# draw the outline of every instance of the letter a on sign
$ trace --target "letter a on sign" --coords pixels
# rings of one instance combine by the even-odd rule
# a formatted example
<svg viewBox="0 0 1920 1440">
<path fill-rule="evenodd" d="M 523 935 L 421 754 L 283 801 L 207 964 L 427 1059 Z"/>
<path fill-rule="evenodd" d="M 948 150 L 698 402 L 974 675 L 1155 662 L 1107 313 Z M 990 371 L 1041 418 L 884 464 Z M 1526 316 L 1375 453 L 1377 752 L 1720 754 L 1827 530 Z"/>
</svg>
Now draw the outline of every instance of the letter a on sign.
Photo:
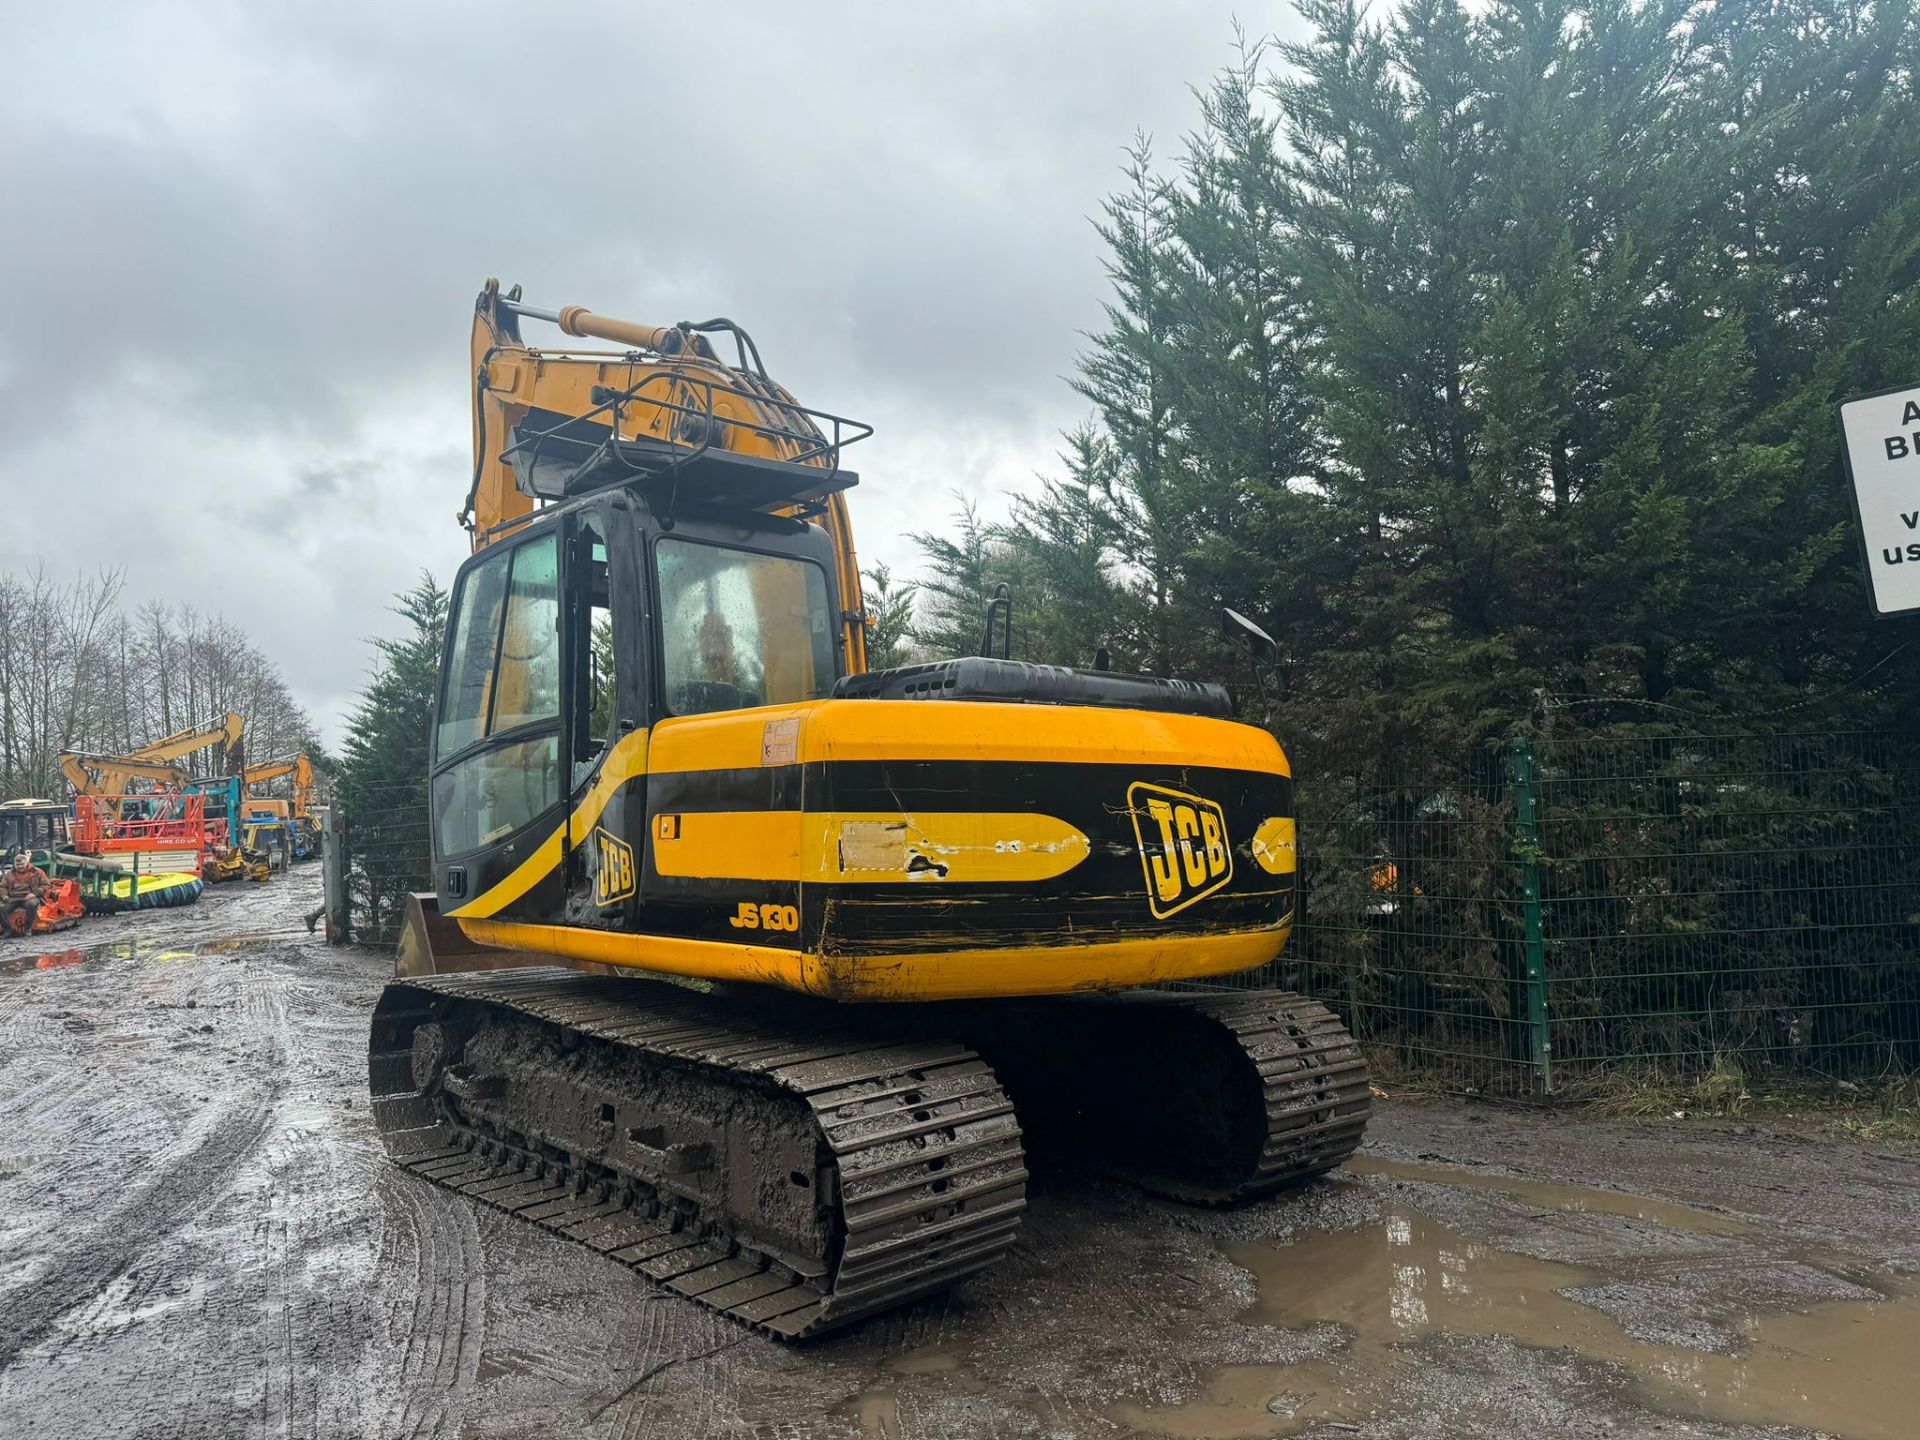
<svg viewBox="0 0 1920 1440">
<path fill-rule="evenodd" d="M 1920 611 L 1920 566 L 1906 562 L 1911 528 L 1904 518 L 1920 510 L 1920 383 L 1846 401 L 1839 407 L 1848 477 L 1854 491 L 1871 600 L 1876 613 L 1883 616 Z"/>
</svg>

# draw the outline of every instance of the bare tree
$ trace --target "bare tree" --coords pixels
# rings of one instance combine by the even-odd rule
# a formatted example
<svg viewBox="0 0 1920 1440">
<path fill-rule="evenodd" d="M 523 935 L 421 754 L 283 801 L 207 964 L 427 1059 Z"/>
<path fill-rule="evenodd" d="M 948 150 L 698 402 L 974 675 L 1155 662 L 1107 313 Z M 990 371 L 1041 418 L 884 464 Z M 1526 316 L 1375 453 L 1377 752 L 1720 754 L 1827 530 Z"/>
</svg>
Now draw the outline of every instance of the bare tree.
<svg viewBox="0 0 1920 1440">
<path fill-rule="evenodd" d="M 122 605 L 125 578 L 116 569 L 59 583 L 42 568 L 18 574 L 0 573 L 0 797 L 64 794 L 57 764 L 62 750 L 117 752 L 235 710 L 247 717 L 249 757 L 262 760 L 317 747 L 312 720 L 293 697 L 277 664 L 258 649 L 240 626 L 223 617 L 151 600 L 129 614 Z M 192 773 L 213 774 L 221 761 L 216 751 L 189 758 Z"/>
</svg>

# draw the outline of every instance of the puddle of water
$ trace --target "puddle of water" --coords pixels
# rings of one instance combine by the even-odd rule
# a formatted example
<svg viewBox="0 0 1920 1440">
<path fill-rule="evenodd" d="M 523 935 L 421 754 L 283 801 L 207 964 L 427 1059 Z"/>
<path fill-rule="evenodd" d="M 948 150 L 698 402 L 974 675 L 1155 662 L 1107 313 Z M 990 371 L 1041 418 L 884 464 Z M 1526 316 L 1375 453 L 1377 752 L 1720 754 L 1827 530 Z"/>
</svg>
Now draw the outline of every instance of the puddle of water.
<svg viewBox="0 0 1920 1440">
<path fill-rule="evenodd" d="M 958 1371 L 962 1357 L 958 1349 L 936 1345 L 922 1347 L 893 1355 L 884 1362 L 884 1368 L 891 1373 L 902 1375 L 942 1374 Z"/>
<path fill-rule="evenodd" d="M 1353 1341 L 1336 1355 L 1298 1367 L 1238 1366 L 1214 1372 L 1199 1399 L 1177 1407 L 1116 1406 L 1109 1414 L 1121 1422 L 1196 1440 L 1290 1434 L 1324 1420 L 1354 1422 L 1404 1410 L 1418 1392 L 1420 1360 L 1403 1346 L 1424 1336 L 1503 1337 L 1537 1348 L 1563 1347 L 1622 1366 L 1635 1376 L 1646 1404 L 1669 1413 L 1730 1422 L 1798 1425 L 1854 1440 L 1906 1440 L 1920 1411 L 1920 1367 L 1913 1363 L 1920 1329 L 1920 1297 L 1826 1304 L 1798 1312 L 1753 1317 L 1742 1352 L 1726 1355 L 1650 1345 L 1630 1338 L 1610 1317 L 1559 1292 L 1595 1281 L 1589 1271 L 1491 1249 L 1404 1206 L 1389 1205 L 1381 1223 L 1282 1246 L 1259 1242 L 1228 1247 L 1231 1258 L 1255 1274 L 1261 1295 L 1249 1319 L 1293 1329 L 1331 1321 L 1352 1331 Z"/>
<path fill-rule="evenodd" d="M 886 1375 L 848 1401 L 843 1412 L 850 1414 L 863 1440 L 900 1440 L 904 1433 L 897 1390 L 893 1386 L 891 1377 L 955 1374 L 961 1369 L 962 1354 L 957 1347 L 935 1344 L 922 1346 L 889 1355 L 880 1364 Z"/>
<path fill-rule="evenodd" d="M 0 961 L 0 974 L 55 969 L 77 964 L 89 958 L 87 951 L 74 948 L 9 957 Z"/>
<path fill-rule="evenodd" d="M 1360 1156 L 1346 1162 L 1345 1172 L 1438 1184 L 1497 1193 L 1551 1209 L 1637 1218 L 1685 1232 L 1724 1235 L 1751 1234 L 1751 1226 L 1732 1217 L 1676 1203 L 1604 1189 L 1557 1185 L 1475 1170 Z"/>
<path fill-rule="evenodd" d="M 897 1398 L 890 1391 L 865 1391 L 853 1402 L 853 1414 L 861 1435 L 876 1440 L 899 1440 L 902 1435 L 901 1420 Z"/>
<path fill-rule="evenodd" d="M 258 934 L 245 934 L 201 941 L 185 946 L 149 939 L 126 939 L 88 947 L 70 947 L 9 956 L 0 960 L 0 974 L 49 970 L 90 962 L 108 960 L 176 963 L 243 950 L 267 942 L 268 936 Z"/>
</svg>

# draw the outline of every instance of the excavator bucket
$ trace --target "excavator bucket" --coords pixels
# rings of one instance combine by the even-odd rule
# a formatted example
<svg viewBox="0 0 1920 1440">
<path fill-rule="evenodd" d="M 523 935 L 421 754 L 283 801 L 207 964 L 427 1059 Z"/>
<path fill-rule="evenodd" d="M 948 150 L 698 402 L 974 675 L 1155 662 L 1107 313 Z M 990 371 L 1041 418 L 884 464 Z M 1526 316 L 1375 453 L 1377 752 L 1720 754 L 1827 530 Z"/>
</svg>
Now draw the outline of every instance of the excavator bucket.
<svg viewBox="0 0 1920 1440">
<path fill-rule="evenodd" d="M 419 977 L 461 969 L 477 968 L 476 953 L 482 950 L 467 939 L 457 924 L 440 914 L 437 897 L 432 893 L 412 893 L 407 897 L 395 965 L 396 976 Z M 463 959 L 470 961 L 464 967 L 456 962 Z"/>
<path fill-rule="evenodd" d="M 395 976 L 409 978 L 517 967 L 550 967 L 563 962 L 550 955 L 485 946 L 468 939 L 457 922 L 442 915 L 434 892 L 415 892 L 407 897 L 396 956 Z M 573 968 L 611 973 L 610 967 L 581 963 Z"/>
</svg>

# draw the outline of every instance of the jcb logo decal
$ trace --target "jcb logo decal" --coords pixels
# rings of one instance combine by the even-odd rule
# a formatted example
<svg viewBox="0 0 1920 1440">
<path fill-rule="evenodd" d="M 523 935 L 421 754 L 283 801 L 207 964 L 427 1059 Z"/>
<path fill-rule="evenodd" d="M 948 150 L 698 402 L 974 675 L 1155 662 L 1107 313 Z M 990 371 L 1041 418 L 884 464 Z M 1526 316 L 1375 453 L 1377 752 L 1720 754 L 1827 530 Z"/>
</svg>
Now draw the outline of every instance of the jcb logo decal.
<svg viewBox="0 0 1920 1440">
<path fill-rule="evenodd" d="M 1128 789 L 1128 801 L 1146 877 L 1150 907 L 1155 918 L 1166 918 L 1225 886 L 1232 879 L 1232 854 L 1226 839 L 1226 823 L 1221 805 L 1201 797 L 1137 781 Z"/>
<path fill-rule="evenodd" d="M 636 888 L 636 877 L 632 847 L 603 828 L 597 828 L 592 832 L 596 867 L 595 888 L 597 905 L 607 907 L 633 894 Z"/>
</svg>

